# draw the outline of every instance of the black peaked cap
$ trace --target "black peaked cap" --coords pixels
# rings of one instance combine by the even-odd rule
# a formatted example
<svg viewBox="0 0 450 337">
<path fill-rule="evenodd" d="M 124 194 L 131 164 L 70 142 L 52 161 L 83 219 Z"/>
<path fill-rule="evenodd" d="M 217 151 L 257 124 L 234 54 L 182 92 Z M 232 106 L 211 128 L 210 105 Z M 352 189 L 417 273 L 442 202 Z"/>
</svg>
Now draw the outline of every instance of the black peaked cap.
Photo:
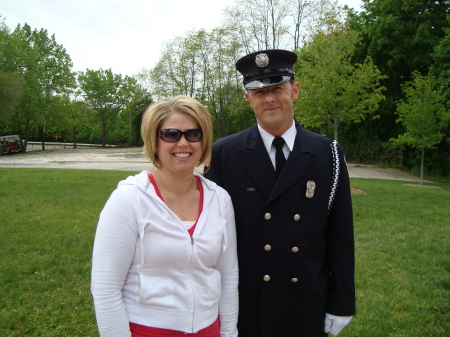
<svg viewBox="0 0 450 337">
<path fill-rule="evenodd" d="M 293 78 L 295 74 L 292 69 L 297 59 L 297 55 L 295 53 L 285 50 L 263 50 L 244 56 L 236 62 L 236 68 L 243 76 L 243 82 L 245 89 L 258 89 L 281 84 Z"/>
</svg>

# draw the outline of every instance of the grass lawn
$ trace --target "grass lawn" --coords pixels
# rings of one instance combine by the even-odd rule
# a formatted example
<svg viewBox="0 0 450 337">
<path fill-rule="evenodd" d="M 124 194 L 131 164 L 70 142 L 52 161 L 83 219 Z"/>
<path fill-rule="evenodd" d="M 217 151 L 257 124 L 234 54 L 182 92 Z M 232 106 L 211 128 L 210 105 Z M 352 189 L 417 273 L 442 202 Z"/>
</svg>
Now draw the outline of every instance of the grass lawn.
<svg viewBox="0 0 450 337">
<path fill-rule="evenodd" d="M 53 169 L 0 169 L 0 336 L 98 336 L 90 291 L 90 274 L 92 247 L 98 216 L 105 202 L 119 181 L 134 173 L 129 172 Z M 425 337 L 450 335 L 450 261 L 449 256 L 450 240 L 450 183 L 433 184 L 441 189 L 405 186 L 404 182 L 361 179 L 351 179 L 352 187 L 367 193 L 353 195 L 356 249 L 357 314 L 351 323 L 340 335 L 344 337 L 381 337 L 392 336 Z"/>
</svg>

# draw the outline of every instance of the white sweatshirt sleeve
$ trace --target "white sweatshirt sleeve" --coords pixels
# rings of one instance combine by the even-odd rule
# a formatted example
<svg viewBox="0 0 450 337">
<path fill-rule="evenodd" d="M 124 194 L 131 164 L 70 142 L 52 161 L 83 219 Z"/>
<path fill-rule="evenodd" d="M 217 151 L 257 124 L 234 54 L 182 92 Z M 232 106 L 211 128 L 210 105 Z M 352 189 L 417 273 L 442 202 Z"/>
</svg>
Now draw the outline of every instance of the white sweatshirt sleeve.
<svg viewBox="0 0 450 337">
<path fill-rule="evenodd" d="M 224 199 L 225 203 L 224 211 L 226 216 L 226 220 L 227 246 L 219 257 L 215 267 L 221 274 L 222 288 L 221 299 L 219 303 L 220 333 L 220 337 L 234 337 L 238 336 L 237 328 L 238 310 L 239 305 L 238 298 L 238 262 L 237 257 L 236 234 L 234 211 L 230 198 Z"/>
<path fill-rule="evenodd" d="M 132 262 L 138 235 L 138 221 L 136 211 L 136 206 L 132 207 L 132 203 L 137 203 L 137 194 L 135 188 L 131 186 L 123 186 L 114 191 L 101 212 L 95 237 L 93 252 L 91 283 L 91 291 L 93 296 L 98 328 L 100 336 L 115 337 L 131 337 L 128 318 L 122 296 L 122 289 Z"/>
</svg>

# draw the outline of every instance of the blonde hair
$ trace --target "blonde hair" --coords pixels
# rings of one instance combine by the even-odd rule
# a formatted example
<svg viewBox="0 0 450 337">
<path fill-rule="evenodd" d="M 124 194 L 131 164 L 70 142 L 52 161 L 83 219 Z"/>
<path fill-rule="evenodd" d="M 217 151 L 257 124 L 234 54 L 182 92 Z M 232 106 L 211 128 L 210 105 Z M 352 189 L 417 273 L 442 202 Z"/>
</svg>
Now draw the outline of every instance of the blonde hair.
<svg viewBox="0 0 450 337">
<path fill-rule="evenodd" d="M 144 144 L 144 154 L 152 163 L 156 168 L 160 168 L 161 164 L 157 152 L 157 144 L 158 132 L 165 121 L 172 113 L 184 114 L 192 117 L 198 125 L 202 132 L 202 156 L 197 166 L 203 165 L 204 163 L 209 161 L 211 156 L 213 132 L 212 127 L 212 119 L 208 110 L 198 101 L 191 97 L 179 95 L 172 98 L 167 101 L 162 100 L 152 104 L 148 107 L 142 117 L 141 134 Z"/>
</svg>

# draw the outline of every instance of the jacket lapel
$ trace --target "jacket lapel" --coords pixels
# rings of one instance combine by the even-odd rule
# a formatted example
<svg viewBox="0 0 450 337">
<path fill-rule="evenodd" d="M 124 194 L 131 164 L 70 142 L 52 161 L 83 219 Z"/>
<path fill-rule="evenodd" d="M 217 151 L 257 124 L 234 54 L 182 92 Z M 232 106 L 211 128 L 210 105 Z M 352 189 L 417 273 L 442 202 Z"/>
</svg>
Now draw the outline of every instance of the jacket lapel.
<svg viewBox="0 0 450 337">
<path fill-rule="evenodd" d="M 315 163 L 316 155 L 313 150 L 313 144 L 309 144 L 304 131 L 299 124 L 295 121 L 297 132 L 294 144 L 294 147 L 289 156 L 282 172 L 280 175 L 267 200 L 267 204 L 269 203 L 279 196 L 294 183 Z"/>
<path fill-rule="evenodd" d="M 256 123 L 249 131 L 244 147 L 237 149 L 237 155 L 243 166 L 249 175 L 255 186 L 246 186 L 246 188 L 252 188 L 256 187 L 264 196 L 267 200 L 271 192 L 276 181 L 276 174 L 266 149 L 265 148 Z"/>
</svg>

